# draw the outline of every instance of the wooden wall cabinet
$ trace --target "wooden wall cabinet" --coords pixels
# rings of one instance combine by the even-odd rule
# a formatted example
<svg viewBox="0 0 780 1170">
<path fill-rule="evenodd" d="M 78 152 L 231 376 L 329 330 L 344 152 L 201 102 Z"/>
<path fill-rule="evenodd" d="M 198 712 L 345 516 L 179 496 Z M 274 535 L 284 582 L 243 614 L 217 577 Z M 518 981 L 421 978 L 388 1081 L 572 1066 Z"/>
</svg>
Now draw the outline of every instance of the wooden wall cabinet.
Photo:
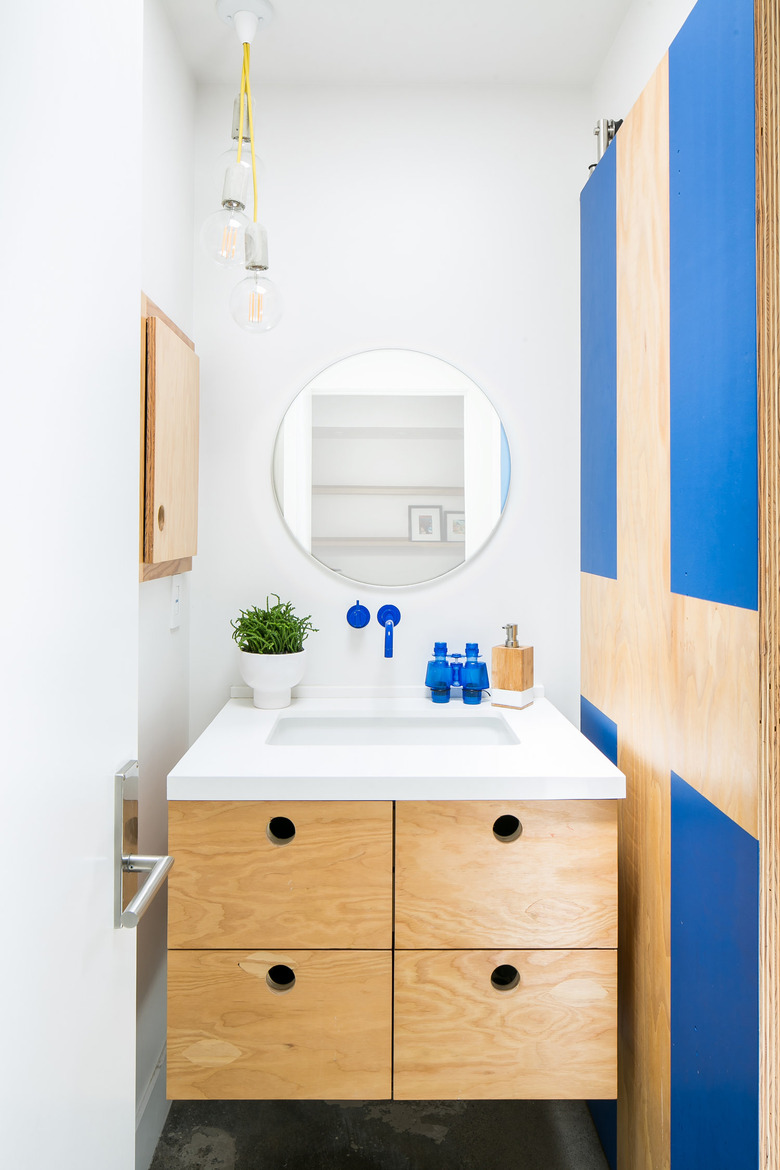
<svg viewBox="0 0 780 1170">
<path fill-rule="evenodd" d="M 608 1098 L 616 1095 L 617 1007 L 616 801 L 612 800 L 377 802 L 181 801 L 169 802 L 169 848 L 177 860 L 169 880 L 169 948 L 168 1097 L 175 1099 L 339 1098 L 344 1099 Z"/>
<path fill-rule="evenodd" d="M 143 463 L 141 579 L 145 580 L 189 570 L 197 548 L 198 448 L 199 426 L 199 361 L 191 341 L 147 299 L 142 299 L 142 429 L 144 437 Z"/>
</svg>

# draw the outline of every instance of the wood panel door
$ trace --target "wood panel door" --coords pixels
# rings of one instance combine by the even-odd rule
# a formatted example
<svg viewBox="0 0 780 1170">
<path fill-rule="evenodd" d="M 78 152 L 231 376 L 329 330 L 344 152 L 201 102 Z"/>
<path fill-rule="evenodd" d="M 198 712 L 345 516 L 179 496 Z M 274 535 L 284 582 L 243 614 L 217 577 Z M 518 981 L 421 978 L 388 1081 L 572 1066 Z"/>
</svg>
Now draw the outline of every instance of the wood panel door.
<svg viewBox="0 0 780 1170">
<path fill-rule="evenodd" d="M 398 1099 L 599 1099 L 617 1096 L 617 960 L 615 951 L 410 951 L 395 953 L 394 1096 Z"/>
<path fill-rule="evenodd" d="M 169 880 L 169 947 L 391 948 L 392 944 L 392 802 L 174 801 L 169 803 L 169 850 L 177 859 Z"/>
<path fill-rule="evenodd" d="M 508 947 L 617 947 L 616 801 L 548 801 L 398 802 L 396 818 L 396 946 L 402 949 Z"/>
<path fill-rule="evenodd" d="M 143 563 L 153 565 L 191 558 L 197 551 L 198 442 L 199 428 L 199 359 L 189 344 L 160 317 L 151 316 L 146 319 L 146 419 Z"/>
<path fill-rule="evenodd" d="M 169 1099 L 386 1099 L 391 1096 L 392 960 L 390 951 L 170 951 L 168 979 L 169 997 L 167 1066 Z"/>
</svg>

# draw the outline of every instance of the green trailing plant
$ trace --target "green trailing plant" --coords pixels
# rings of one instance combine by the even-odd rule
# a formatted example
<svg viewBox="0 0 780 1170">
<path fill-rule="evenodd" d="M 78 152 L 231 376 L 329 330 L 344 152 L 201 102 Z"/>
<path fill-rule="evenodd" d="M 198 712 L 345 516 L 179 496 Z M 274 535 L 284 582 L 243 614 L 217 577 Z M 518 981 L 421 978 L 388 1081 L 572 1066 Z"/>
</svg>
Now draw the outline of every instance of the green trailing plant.
<svg viewBox="0 0 780 1170">
<path fill-rule="evenodd" d="M 257 607 L 240 611 L 240 616 L 230 623 L 233 629 L 232 637 L 242 651 L 257 654 L 293 654 L 303 651 L 303 643 L 310 632 L 319 632 L 310 622 L 311 614 L 304 617 L 297 616 L 291 603 L 282 603 L 278 595 L 272 594 L 277 604 L 271 605 L 267 596 L 265 609 Z"/>
</svg>

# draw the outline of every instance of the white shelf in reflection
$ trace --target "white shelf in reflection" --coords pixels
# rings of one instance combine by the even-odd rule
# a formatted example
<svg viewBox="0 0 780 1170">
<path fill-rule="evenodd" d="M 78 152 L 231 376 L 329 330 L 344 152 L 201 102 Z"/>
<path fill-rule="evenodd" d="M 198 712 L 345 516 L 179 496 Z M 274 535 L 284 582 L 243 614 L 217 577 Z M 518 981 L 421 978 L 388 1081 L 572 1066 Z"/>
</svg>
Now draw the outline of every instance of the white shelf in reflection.
<svg viewBox="0 0 780 1170">
<path fill-rule="evenodd" d="M 407 538 L 357 537 L 316 537 L 311 540 L 312 547 L 320 547 L 391 548 L 395 549 L 402 548 L 417 551 L 434 550 L 449 550 L 453 552 L 462 551 L 464 546 L 463 542 L 451 541 L 411 541 Z"/>
<path fill-rule="evenodd" d="M 312 486 L 312 494 L 341 495 L 412 495 L 425 497 L 427 503 L 431 496 L 441 495 L 456 496 L 464 497 L 464 486 L 428 486 L 402 485 L 378 485 L 318 484 Z"/>
</svg>

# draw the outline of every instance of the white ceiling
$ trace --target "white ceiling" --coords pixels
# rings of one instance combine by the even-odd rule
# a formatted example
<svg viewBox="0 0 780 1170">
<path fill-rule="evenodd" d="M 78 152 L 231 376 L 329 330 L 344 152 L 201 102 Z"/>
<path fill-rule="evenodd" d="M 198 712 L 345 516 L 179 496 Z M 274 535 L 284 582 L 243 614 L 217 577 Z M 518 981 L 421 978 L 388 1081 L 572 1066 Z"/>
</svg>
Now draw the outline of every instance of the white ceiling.
<svg viewBox="0 0 780 1170">
<path fill-rule="evenodd" d="M 492 0 L 327 0 L 272 0 L 275 13 L 273 21 L 258 33 L 253 48 L 253 78 L 279 83 L 458 84 L 583 85 L 591 82 L 608 51 L 631 0 Z M 235 82 L 240 79 L 240 51 L 235 32 L 216 15 L 214 0 L 163 0 L 186 60 L 199 82 Z"/>
</svg>

